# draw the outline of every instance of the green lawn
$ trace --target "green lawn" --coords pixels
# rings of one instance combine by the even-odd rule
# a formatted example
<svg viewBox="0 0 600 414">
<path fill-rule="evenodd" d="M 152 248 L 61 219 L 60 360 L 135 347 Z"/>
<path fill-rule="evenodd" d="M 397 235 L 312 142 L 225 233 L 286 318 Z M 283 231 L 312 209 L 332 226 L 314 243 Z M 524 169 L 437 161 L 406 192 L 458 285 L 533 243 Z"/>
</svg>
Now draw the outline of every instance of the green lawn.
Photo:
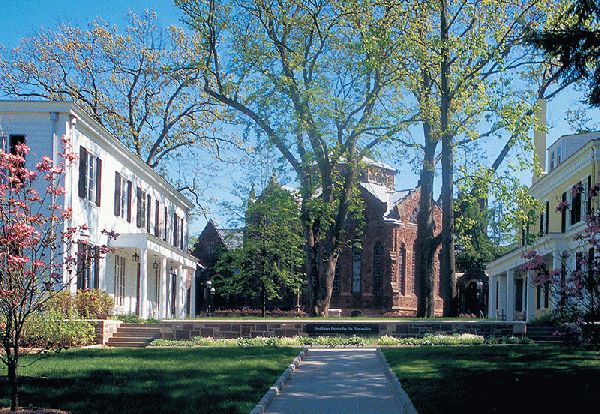
<svg viewBox="0 0 600 414">
<path fill-rule="evenodd" d="M 569 412 L 573 413 L 598 412 L 600 405 L 600 350 L 554 346 L 526 345 L 520 346 L 431 347 L 384 349 L 384 355 L 420 414 L 437 413 L 476 413 Z"/>
<path fill-rule="evenodd" d="M 68 351 L 54 357 L 40 361 L 22 370 L 20 405 L 57 408 L 79 413 L 243 413 L 249 412 L 297 354 L 299 349 L 287 348 L 204 348 L 200 349 L 93 349 Z M 7 383 L 0 382 L 0 405 L 9 406 Z M 0 374 L 7 375 L 4 368 Z"/>
</svg>

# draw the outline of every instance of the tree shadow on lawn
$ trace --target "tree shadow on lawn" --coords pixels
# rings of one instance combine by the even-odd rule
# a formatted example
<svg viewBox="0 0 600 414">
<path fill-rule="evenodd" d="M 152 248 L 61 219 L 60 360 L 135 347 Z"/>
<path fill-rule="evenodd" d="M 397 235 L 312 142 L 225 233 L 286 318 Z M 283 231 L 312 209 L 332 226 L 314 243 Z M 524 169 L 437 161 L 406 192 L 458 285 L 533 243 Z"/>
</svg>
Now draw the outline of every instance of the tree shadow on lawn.
<svg viewBox="0 0 600 414">
<path fill-rule="evenodd" d="M 420 413 L 510 413 L 533 412 L 592 412 L 600 406 L 600 354 L 596 352 L 586 353 L 567 348 L 551 347 L 463 347 L 448 349 L 409 349 L 387 354 L 388 360 Z M 423 367 L 421 372 L 409 369 L 412 362 Z"/>
<path fill-rule="evenodd" d="M 273 383 L 297 352 L 297 350 L 250 349 L 213 349 L 85 350 L 65 353 L 61 356 L 34 364 L 30 369 L 24 369 L 22 374 L 30 376 L 21 378 L 21 405 L 58 408 L 78 413 L 228 413 L 249 412 L 263 394 Z M 2 383 L 0 393 L 1 403 L 8 404 L 8 387 Z"/>
</svg>

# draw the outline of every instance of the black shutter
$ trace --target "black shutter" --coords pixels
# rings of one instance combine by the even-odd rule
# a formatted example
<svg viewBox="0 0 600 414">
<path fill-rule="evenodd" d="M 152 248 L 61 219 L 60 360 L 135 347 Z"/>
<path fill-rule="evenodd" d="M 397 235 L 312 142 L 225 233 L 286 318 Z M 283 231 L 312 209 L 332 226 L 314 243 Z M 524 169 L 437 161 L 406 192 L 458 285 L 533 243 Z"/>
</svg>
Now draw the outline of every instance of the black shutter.
<svg viewBox="0 0 600 414">
<path fill-rule="evenodd" d="M 182 217 L 180 220 L 180 247 L 183 251 L 184 247 L 184 220 Z"/>
<path fill-rule="evenodd" d="M 545 211 L 545 234 L 548 234 L 549 232 L 549 220 L 550 208 L 549 201 L 546 202 Z"/>
<path fill-rule="evenodd" d="M 96 205 L 99 207 L 101 204 L 101 197 L 102 179 L 101 181 L 102 175 L 102 161 L 98 156 L 96 159 L 97 164 L 96 175 Z"/>
<path fill-rule="evenodd" d="M 586 210 L 586 216 L 590 216 L 592 212 L 592 198 L 591 193 L 592 183 L 592 179 L 591 175 L 587 177 L 587 189 Z"/>
<path fill-rule="evenodd" d="M 143 227 L 142 226 L 142 204 L 145 200 L 142 200 L 142 191 L 140 187 L 136 187 L 136 226 L 139 228 Z"/>
<path fill-rule="evenodd" d="M 119 172 L 115 172 L 115 182 L 114 203 L 114 215 L 116 216 L 120 216 L 121 204 L 120 206 L 121 196 L 120 198 L 121 192 L 121 176 Z"/>
<path fill-rule="evenodd" d="M 127 221 L 131 223 L 132 213 L 131 215 L 132 201 L 132 183 L 129 179 L 127 182 L 127 203 L 128 207 L 127 212 Z"/>
<path fill-rule="evenodd" d="M 561 215 L 561 231 L 563 234 L 566 230 L 566 213 L 567 209 L 566 206 L 567 196 L 566 192 L 562 194 L 561 200 L 562 204 Z"/>
<path fill-rule="evenodd" d="M 79 163 L 79 172 L 78 191 L 78 195 L 82 198 L 86 198 L 86 192 L 87 172 L 88 168 L 87 163 L 87 150 L 82 146 L 80 146 Z"/>
</svg>

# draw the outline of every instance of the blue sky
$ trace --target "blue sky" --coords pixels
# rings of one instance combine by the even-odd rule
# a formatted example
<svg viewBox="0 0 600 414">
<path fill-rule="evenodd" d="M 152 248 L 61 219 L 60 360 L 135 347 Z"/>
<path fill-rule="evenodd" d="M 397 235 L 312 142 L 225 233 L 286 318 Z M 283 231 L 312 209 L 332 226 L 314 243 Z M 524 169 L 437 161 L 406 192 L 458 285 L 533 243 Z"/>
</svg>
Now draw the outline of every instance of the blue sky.
<svg viewBox="0 0 600 414">
<path fill-rule="evenodd" d="M 129 10 L 140 14 L 145 8 L 153 8 L 157 13 L 161 25 L 179 24 L 180 13 L 171 0 L 94 0 L 0 0 L 0 44 L 6 47 L 15 47 L 22 37 L 31 36 L 40 28 L 53 28 L 61 23 L 70 23 L 82 26 L 95 17 L 100 16 L 108 22 L 121 26 Z M 210 180 L 212 184 L 206 193 L 210 210 L 208 218 L 214 218 L 222 225 L 227 225 L 227 213 L 220 204 L 222 200 L 234 202 L 237 198 L 232 194 L 240 180 L 244 178 L 244 172 L 237 168 L 226 168 L 225 164 L 221 165 L 215 164 L 215 174 Z M 549 144 L 561 135 L 573 132 L 564 119 L 567 108 L 582 106 L 580 102 L 582 95 L 571 89 L 548 104 Z M 408 165 L 394 162 L 394 157 L 386 157 L 385 161 L 394 165 L 399 169 L 396 185 L 400 188 L 410 188 L 416 186 L 418 178 Z M 197 217 L 191 228 L 192 234 L 198 233 L 206 222 L 206 217 Z M 495 152 L 494 141 L 486 144 L 491 153 Z M 521 175 L 524 182 L 529 183 L 530 174 L 525 173 Z M 591 111 L 593 118 L 598 119 L 599 111 Z"/>
</svg>

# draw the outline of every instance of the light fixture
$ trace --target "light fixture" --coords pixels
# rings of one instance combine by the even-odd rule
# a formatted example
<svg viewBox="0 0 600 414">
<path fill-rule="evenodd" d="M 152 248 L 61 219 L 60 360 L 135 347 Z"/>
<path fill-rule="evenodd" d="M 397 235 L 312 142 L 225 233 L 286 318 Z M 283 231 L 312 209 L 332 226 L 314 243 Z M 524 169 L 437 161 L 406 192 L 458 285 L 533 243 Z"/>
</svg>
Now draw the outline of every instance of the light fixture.
<svg viewBox="0 0 600 414">
<path fill-rule="evenodd" d="M 171 274 L 174 270 L 173 266 L 171 264 L 170 269 Z"/>
<path fill-rule="evenodd" d="M 157 270 L 159 266 L 156 260 L 157 259 L 155 259 L 152 265 L 153 269 L 156 270 Z"/>
<path fill-rule="evenodd" d="M 132 256 L 132 258 L 133 262 L 137 263 L 139 261 L 140 257 L 137 252 L 136 250 Z"/>
<path fill-rule="evenodd" d="M 211 295 L 214 295 L 216 290 L 213 286 L 211 289 L 210 287 L 210 291 Z"/>
<path fill-rule="evenodd" d="M 211 280 L 207 280 L 206 283 L 206 288 L 210 290 L 212 286 L 212 282 Z"/>
</svg>

